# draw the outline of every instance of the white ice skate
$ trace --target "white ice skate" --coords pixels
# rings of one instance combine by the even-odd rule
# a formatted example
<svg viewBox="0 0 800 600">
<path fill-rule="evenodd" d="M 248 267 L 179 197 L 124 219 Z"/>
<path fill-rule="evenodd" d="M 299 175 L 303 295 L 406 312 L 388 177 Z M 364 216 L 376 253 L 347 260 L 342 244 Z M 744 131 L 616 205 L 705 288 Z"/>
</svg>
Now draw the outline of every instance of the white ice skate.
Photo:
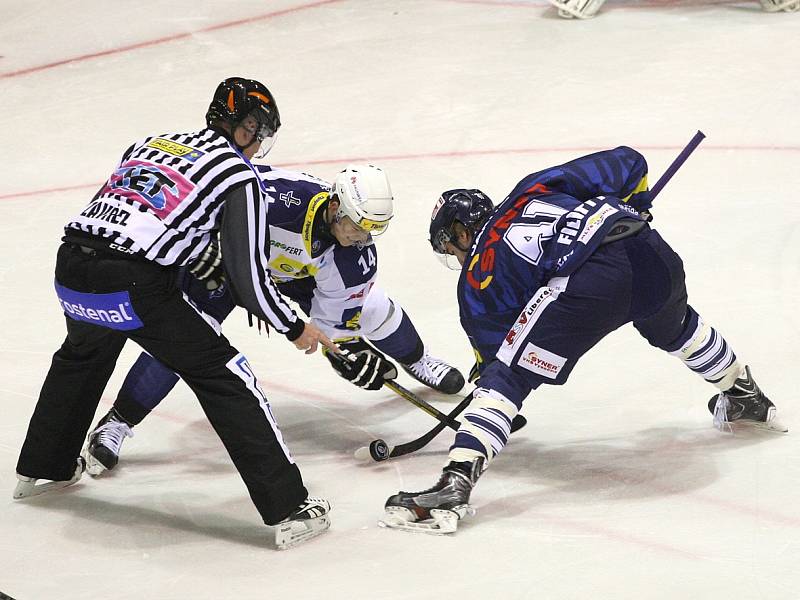
<svg viewBox="0 0 800 600">
<path fill-rule="evenodd" d="M 298 508 L 282 521 L 275 526 L 275 544 L 278 550 L 288 549 L 324 533 L 330 526 L 330 503 L 322 498 L 308 497 Z"/>
<path fill-rule="evenodd" d="M 71 479 L 59 481 L 52 481 L 46 480 L 39 484 L 41 480 L 17 474 L 18 482 L 13 493 L 13 498 L 15 500 L 28 498 L 67 487 L 79 481 L 85 469 L 85 462 L 82 457 L 78 457 L 75 471 Z"/>
</svg>

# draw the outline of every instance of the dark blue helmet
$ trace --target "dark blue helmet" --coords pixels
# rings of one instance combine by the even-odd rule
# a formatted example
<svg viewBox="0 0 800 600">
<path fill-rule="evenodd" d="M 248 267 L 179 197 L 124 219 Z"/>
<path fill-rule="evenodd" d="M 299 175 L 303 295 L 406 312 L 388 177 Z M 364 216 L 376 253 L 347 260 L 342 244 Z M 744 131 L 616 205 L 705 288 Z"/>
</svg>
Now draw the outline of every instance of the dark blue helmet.
<svg viewBox="0 0 800 600">
<path fill-rule="evenodd" d="M 452 225 L 457 221 L 461 222 L 474 236 L 489 216 L 493 213 L 495 208 L 490 198 L 478 189 L 455 189 L 446 191 L 440 196 L 432 213 L 429 231 L 429 240 L 435 252 L 439 254 L 446 254 L 446 244 L 456 238 Z"/>
<path fill-rule="evenodd" d="M 233 130 L 247 115 L 252 115 L 259 124 L 257 136 L 260 141 L 274 136 L 281 124 L 277 105 L 274 98 L 268 89 L 258 81 L 237 77 L 231 77 L 221 82 L 216 89 L 206 115 L 206 122 L 209 127 L 220 121 L 228 123 Z"/>
</svg>

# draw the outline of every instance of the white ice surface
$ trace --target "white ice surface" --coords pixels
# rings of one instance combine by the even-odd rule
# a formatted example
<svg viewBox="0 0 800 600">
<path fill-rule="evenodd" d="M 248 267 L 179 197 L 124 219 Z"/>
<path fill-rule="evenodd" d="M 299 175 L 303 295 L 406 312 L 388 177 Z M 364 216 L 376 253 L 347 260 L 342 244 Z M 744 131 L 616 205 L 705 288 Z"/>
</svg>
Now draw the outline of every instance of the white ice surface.
<svg viewBox="0 0 800 600">
<path fill-rule="evenodd" d="M 0 166 L 0 375 L 0 590 L 19 600 L 298 598 L 353 599 L 800 599 L 800 413 L 797 407 L 800 270 L 800 117 L 800 14 L 765 14 L 755 2 L 608 2 L 595 20 L 563 21 L 543 2 L 429 0 L 227 1 L 132 2 L 0 2 Z M 26 502 L 11 501 L 17 455 L 49 362 L 65 331 L 52 288 L 52 271 L 62 225 L 86 203 L 129 143 L 149 133 L 198 129 L 214 85 L 231 74 L 264 80 L 277 97 L 284 125 L 269 160 L 329 178 L 350 159 L 369 159 L 388 170 L 397 200 L 397 217 L 379 242 L 381 282 L 407 310 L 433 352 L 469 370 L 472 355 L 458 324 L 453 274 L 434 260 L 426 241 L 429 212 L 442 189 L 479 186 L 498 202 L 524 174 L 593 151 L 626 143 L 647 155 L 653 183 L 697 128 L 709 137 L 657 200 L 655 225 L 685 259 L 691 303 L 728 339 L 776 405 L 791 434 L 730 437 L 713 430 L 705 404 L 714 390 L 674 359 L 648 346 L 630 326 L 609 336 L 582 360 L 565 387 L 538 390 L 524 405 L 529 422 L 482 478 L 472 497 L 479 513 L 448 538 L 383 531 L 375 525 L 386 497 L 399 489 L 419 489 L 435 482 L 452 436 L 445 433 L 421 453 L 379 465 L 357 463 L 351 453 L 377 436 L 398 444 L 433 426 L 432 418 L 388 392 L 364 393 L 338 379 L 320 356 L 305 357 L 279 336 L 259 337 L 238 310 L 225 325 L 226 333 L 252 362 L 310 490 L 334 503 L 331 532 L 290 552 L 275 552 L 239 478 L 187 387 L 180 385 L 125 445 L 122 464 L 111 476 Z M 137 349 L 126 349 L 97 411 L 106 412 Z M 457 401 L 430 393 L 407 378 L 400 381 L 446 411 Z"/>
</svg>

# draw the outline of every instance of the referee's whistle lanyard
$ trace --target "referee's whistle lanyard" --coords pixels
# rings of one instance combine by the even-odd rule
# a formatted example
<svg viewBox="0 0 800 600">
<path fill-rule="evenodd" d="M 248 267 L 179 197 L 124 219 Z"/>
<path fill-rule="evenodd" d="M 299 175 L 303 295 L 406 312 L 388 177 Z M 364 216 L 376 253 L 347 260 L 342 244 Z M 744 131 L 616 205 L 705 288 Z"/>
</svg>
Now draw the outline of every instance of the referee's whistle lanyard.
<svg viewBox="0 0 800 600">
<path fill-rule="evenodd" d="M 250 160 L 246 158 L 239 147 L 232 140 L 228 140 L 230 145 L 232 146 L 237 153 L 253 172 L 256 176 L 259 186 L 263 194 L 266 194 L 267 190 L 266 185 L 261 178 L 259 173 L 255 166 L 252 164 Z"/>
</svg>

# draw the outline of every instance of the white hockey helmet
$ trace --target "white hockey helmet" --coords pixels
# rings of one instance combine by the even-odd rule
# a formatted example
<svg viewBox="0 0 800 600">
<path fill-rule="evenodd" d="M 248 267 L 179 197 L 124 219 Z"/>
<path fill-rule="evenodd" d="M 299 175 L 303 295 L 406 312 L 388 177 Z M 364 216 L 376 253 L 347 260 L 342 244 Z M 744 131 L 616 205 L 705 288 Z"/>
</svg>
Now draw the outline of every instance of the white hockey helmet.
<svg viewBox="0 0 800 600">
<path fill-rule="evenodd" d="M 382 169 L 368 164 L 351 164 L 338 174 L 333 183 L 330 195 L 339 200 L 339 207 L 336 214 L 337 221 L 346 215 L 359 227 L 372 235 L 377 235 L 385 231 L 393 214 L 393 197 L 387 177 Z"/>
</svg>

